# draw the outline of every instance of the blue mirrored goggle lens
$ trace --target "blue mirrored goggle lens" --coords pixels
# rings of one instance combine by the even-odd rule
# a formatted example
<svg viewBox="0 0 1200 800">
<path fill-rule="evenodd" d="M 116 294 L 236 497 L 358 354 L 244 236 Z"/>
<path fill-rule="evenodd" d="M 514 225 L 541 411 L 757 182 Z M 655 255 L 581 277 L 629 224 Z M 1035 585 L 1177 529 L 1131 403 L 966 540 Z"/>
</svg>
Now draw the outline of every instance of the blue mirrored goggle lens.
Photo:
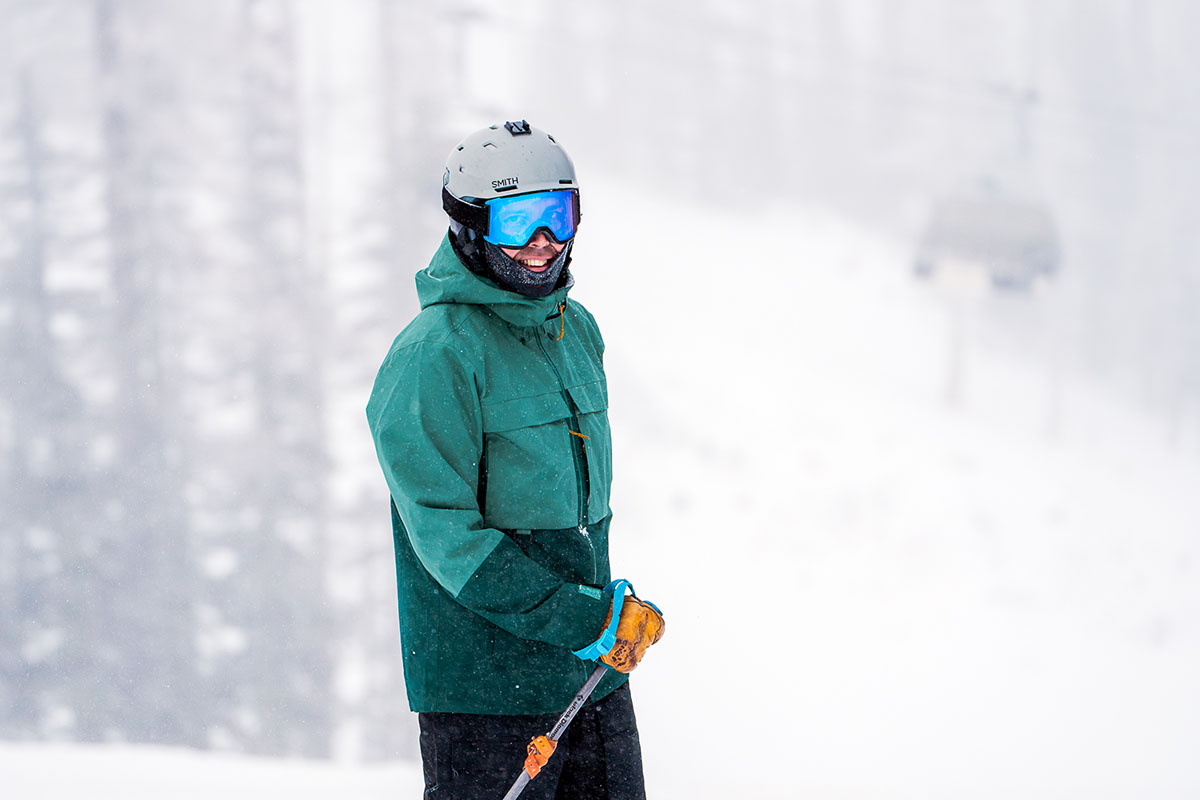
<svg viewBox="0 0 1200 800">
<path fill-rule="evenodd" d="M 575 195 L 573 190 L 554 190 L 516 196 L 491 199 L 486 202 L 489 209 L 489 232 L 483 239 L 493 244 L 509 247 L 521 247 L 527 244 L 539 228 L 547 228 L 558 242 L 564 242 L 575 235 Z"/>
</svg>

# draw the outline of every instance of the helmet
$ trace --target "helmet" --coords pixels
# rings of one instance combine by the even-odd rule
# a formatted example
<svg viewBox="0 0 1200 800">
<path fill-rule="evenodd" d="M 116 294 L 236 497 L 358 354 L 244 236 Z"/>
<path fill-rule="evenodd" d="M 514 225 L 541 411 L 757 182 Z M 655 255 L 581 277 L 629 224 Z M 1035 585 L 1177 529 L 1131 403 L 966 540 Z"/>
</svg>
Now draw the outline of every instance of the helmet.
<svg viewBox="0 0 1200 800">
<path fill-rule="evenodd" d="M 476 223 L 486 200 L 510 195 L 555 190 L 579 190 L 572 160 L 552 136 L 522 120 L 488 127 L 468 135 L 451 152 L 447 160 L 443 180 L 443 206 L 449 215 L 464 225 L 480 230 Z M 473 209 L 463 209 L 467 204 Z"/>
<path fill-rule="evenodd" d="M 451 219 L 452 240 L 465 266 L 518 292 L 531 296 L 544 296 L 570 279 L 565 269 L 569 262 L 569 253 L 579 217 L 578 186 L 572 160 L 552 136 L 522 120 L 492 125 L 468 135 L 449 154 L 444 172 L 442 197 L 443 207 Z M 566 244 L 549 270 L 533 275 L 504 253 L 500 247 L 519 248 L 527 244 L 538 230 L 546 230 L 555 241 Z M 525 213 L 532 207 L 537 209 L 532 219 Z M 507 209 L 511 210 L 510 217 L 500 219 Z"/>
</svg>

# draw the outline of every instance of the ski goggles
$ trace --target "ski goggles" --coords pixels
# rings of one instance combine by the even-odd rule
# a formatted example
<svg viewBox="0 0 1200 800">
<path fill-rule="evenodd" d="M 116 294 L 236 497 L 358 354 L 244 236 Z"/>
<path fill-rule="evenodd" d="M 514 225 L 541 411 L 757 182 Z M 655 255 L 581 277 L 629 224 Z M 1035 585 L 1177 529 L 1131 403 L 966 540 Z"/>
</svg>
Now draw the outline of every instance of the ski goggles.
<svg viewBox="0 0 1200 800">
<path fill-rule="evenodd" d="M 577 191 L 572 189 L 545 191 L 487 200 L 488 220 L 487 234 L 483 238 L 492 244 L 512 248 L 525 246 L 533 237 L 538 230 L 546 229 L 557 242 L 564 243 L 575 235 L 580 216 Z"/>
</svg>

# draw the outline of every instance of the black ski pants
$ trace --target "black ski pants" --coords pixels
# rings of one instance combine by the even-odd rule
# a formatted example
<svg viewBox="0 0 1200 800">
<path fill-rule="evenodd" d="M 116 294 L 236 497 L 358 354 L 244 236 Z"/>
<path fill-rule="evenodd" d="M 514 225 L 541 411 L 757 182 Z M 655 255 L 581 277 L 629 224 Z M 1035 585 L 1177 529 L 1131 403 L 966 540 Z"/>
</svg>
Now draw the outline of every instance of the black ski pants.
<svg viewBox="0 0 1200 800">
<path fill-rule="evenodd" d="M 420 713 L 419 717 L 421 750 L 425 783 L 424 800 L 501 800 L 521 771 L 530 739 L 549 732 L 559 715 L 503 716 L 454 713 Z M 522 792 L 522 800 L 645 800 L 640 746 L 629 688 L 627 683 L 601 700 L 583 706 L 559 743 L 552 758 Z"/>
</svg>

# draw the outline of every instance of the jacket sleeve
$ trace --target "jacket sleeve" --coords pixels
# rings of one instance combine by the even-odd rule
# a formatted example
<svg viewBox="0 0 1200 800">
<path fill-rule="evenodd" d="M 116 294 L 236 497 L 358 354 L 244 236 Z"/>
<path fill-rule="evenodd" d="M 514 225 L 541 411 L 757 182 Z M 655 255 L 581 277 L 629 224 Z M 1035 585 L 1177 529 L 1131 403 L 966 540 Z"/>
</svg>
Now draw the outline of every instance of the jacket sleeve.
<svg viewBox="0 0 1200 800">
<path fill-rule="evenodd" d="M 572 649 L 581 648 L 598 638 L 609 603 L 594 588 L 567 582 L 528 557 L 505 533 L 485 525 L 478 504 L 479 461 L 483 443 L 482 414 L 472 366 L 451 343 L 419 342 L 394 350 L 380 369 L 366 412 L 383 472 L 411 544 L 424 569 L 460 604 L 514 635 Z"/>
</svg>

